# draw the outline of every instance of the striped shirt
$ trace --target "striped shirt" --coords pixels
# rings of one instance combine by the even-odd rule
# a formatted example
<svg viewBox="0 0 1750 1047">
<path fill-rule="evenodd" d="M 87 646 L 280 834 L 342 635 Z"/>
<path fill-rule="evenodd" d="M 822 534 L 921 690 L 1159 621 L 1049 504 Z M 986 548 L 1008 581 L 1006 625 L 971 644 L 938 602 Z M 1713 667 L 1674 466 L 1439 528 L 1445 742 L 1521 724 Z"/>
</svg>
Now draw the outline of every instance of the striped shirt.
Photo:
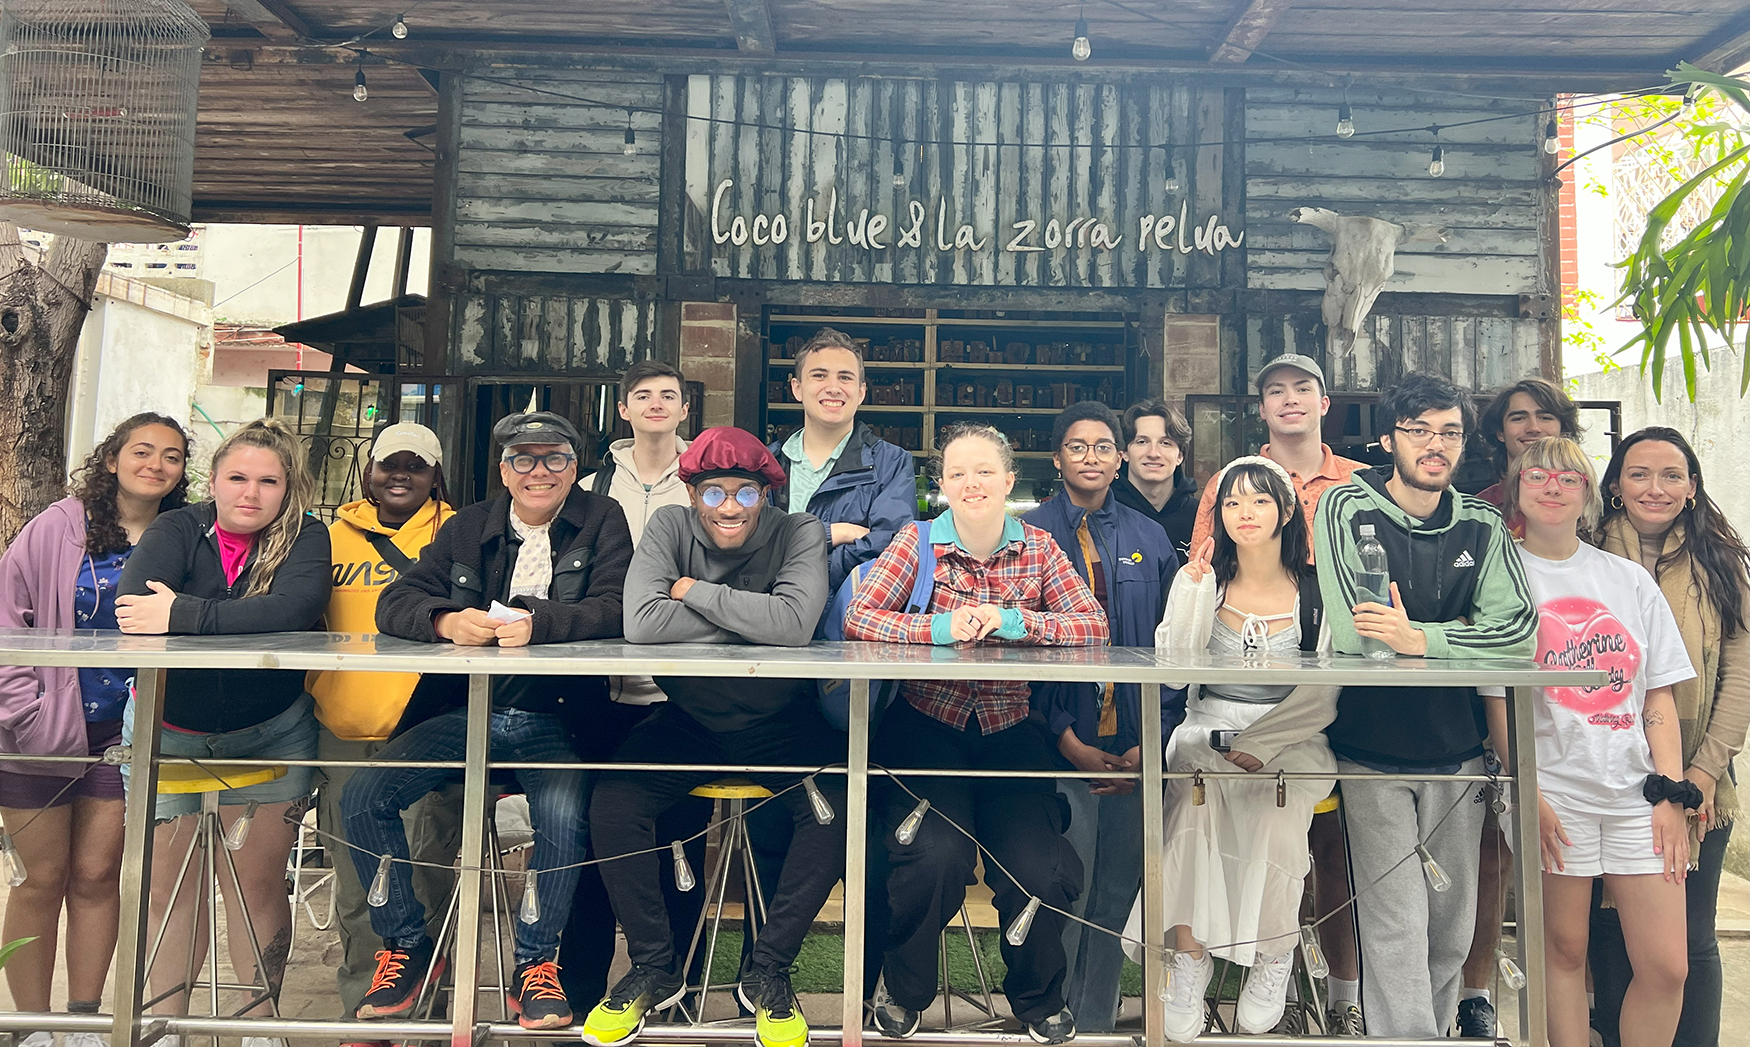
<svg viewBox="0 0 1750 1047">
<path fill-rule="evenodd" d="M 965 607 L 993 604 L 1016 611 L 1025 635 L 1009 642 L 993 635 L 980 642 L 1046 646 L 1096 646 L 1108 641 L 1108 621 L 1091 591 L 1047 532 L 1009 517 L 1005 522 L 1004 543 L 987 560 L 979 561 L 964 550 L 949 512 L 927 525 L 936 556 L 935 581 L 928 613 L 908 614 L 901 610 L 913 587 L 917 563 L 917 530 L 904 527 L 872 566 L 848 606 L 844 630 L 848 639 L 890 643 L 931 644 L 934 616 Z M 1024 681 L 907 681 L 900 691 L 918 711 L 962 730 L 975 710 L 983 734 L 992 734 L 1023 721 L 1030 712 L 1030 685 Z"/>
</svg>

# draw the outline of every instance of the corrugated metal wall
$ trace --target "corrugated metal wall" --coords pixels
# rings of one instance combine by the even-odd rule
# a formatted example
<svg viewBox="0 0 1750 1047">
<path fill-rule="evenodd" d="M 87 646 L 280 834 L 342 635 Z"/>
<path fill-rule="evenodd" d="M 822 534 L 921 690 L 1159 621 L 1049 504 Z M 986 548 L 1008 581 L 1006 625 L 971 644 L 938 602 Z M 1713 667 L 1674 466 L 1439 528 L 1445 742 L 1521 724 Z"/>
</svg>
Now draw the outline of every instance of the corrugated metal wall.
<svg viewBox="0 0 1750 1047">
<path fill-rule="evenodd" d="M 1184 243 L 1196 247 L 1190 226 L 1203 227 L 1214 214 L 1240 234 L 1239 216 L 1223 212 L 1224 148 L 1178 149 L 1170 162 L 1182 189 L 1168 193 L 1169 158 L 1165 143 L 1223 140 L 1224 93 L 1165 79 L 1148 85 L 1077 82 L 977 82 L 884 78 L 828 79 L 773 76 L 691 76 L 688 94 L 687 195 L 696 220 L 687 222 L 686 260 L 719 276 L 775 280 L 1019 286 L 1154 287 L 1220 285 L 1225 263 L 1237 278 L 1242 251 L 1179 250 L 1177 229 L 1165 248 L 1143 239 L 1140 224 L 1145 215 L 1166 216 L 1186 226 Z M 1063 226 L 1075 219 L 1106 223 L 1116 247 L 1095 247 L 1086 229 L 1070 245 L 1050 245 L 1048 222 Z M 736 217 L 751 225 L 757 215 L 784 216 L 786 239 L 780 244 L 756 245 L 757 229 L 727 241 Z M 880 250 L 858 245 L 851 233 L 863 213 L 882 216 L 887 227 Z M 810 210 L 819 222 L 835 204 L 837 243 L 805 236 Z M 941 249 L 964 223 L 983 247 Z M 921 234 L 912 245 L 900 240 L 922 214 Z M 1022 244 L 1047 250 L 1007 250 L 1023 232 Z M 1030 233 L 1015 223 L 1036 222 Z"/>
<path fill-rule="evenodd" d="M 1250 288 L 1321 289 L 1330 240 L 1321 230 L 1289 222 L 1287 213 L 1299 206 L 1323 207 L 1338 212 L 1443 228 L 1448 242 L 1400 244 L 1388 290 L 1483 294 L 1539 293 L 1548 290 L 1539 241 L 1545 196 L 1540 187 L 1540 145 L 1546 118 L 1528 114 L 1547 104 L 1547 99 L 1495 99 L 1448 95 L 1433 97 L 1352 89 L 1348 95 L 1358 133 L 1352 139 L 1293 140 L 1334 131 L 1342 90 L 1253 86 L 1246 91 L 1246 205 Z M 1428 169 L 1434 143 L 1442 145 L 1446 174 L 1432 178 Z M 1514 114 L 1514 118 L 1457 126 L 1477 119 Z M 1437 137 L 1425 130 L 1408 130 L 1437 125 L 1442 127 Z"/>
<path fill-rule="evenodd" d="M 455 264 L 468 269 L 529 272 L 650 274 L 655 272 L 661 161 L 660 135 L 663 86 L 661 75 L 603 71 L 518 69 L 483 72 L 464 81 L 456 176 Z M 624 156 L 624 134 L 629 121 L 636 137 L 636 155 Z"/>
<path fill-rule="evenodd" d="M 1322 364 L 1332 391 L 1372 391 L 1391 386 L 1406 372 L 1418 371 L 1446 376 L 1463 388 L 1491 389 L 1539 372 L 1539 321 L 1506 317 L 1373 314 L 1364 320 L 1351 355 L 1327 358 L 1323 326 L 1317 312 L 1245 316 L 1241 346 L 1232 370 L 1223 374 L 1223 391 L 1247 393 L 1265 362 L 1285 352 L 1307 353 Z"/>
</svg>

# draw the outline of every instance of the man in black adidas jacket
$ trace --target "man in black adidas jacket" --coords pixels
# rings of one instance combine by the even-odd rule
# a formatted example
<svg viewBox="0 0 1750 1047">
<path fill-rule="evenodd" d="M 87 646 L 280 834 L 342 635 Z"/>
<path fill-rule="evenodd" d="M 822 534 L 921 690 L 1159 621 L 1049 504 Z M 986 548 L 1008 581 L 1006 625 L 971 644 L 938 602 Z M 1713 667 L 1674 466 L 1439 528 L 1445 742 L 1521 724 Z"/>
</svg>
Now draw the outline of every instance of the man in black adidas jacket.
<svg viewBox="0 0 1750 1047">
<path fill-rule="evenodd" d="M 493 430 L 504 449 L 499 469 L 506 493 L 458 511 L 411 569 L 385 590 L 378 603 L 377 624 L 382 633 L 419 641 L 505 647 L 621 636 L 623 619 L 622 590 L 633 547 L 623 511 L 615 500 L 576 487 L 578 435 L 568 421 L 545 411 L 505 417 Z M 516 776 L 528 800 L 535 841 L 529 875 L 539 872 L 540 918 L 515 924 L 516 969 L 508 1000 L 525 1029 L 568 1026 L 573 1014 L 558 980 L 557 952 L 587 848 L 589 775 L 579 770 L 518 770 Z M 379 856 L 409 857 L 400 811 L 460 774 L 430 764 L 463 758 L 466 714 L 460 676 L 427 675 L 412 700 L 394 739 L 377 758 L 410 761 L 406 767 L 367 769 L 350 780 L 342 800 L 347 835 L 362 882 L 374 879 Z M 547 763 L 604 760 L 620 742 L 595 727 L 609 701 L 605 677 L 501 676 L 494 678 L 489 740 L 493 759 Z M 388 902 L 371 910 L 372 927 L 385 942 L 373 988 L 357 1010 L 360 1018 L 403 1017 L 412 1011 L 422 990 L 441 973 L 407 865 L 397 862 L 387 869 Z M 488 614 L 495 601 L 515 610 Z"/>
<path fill-rule="evenodd" d="M 1538 616 L 1523 568 L 1499 514 L 1491 505 L 1450 488 L 1475 414 L 1467 395 L 1445 379 L 1412 373 L 1382 395 L 1374 416 L 1382 425 L 1381 445 L 1393 456 L 1392 468 L 1361 470 L 1322 496 L 1315 519 L 1315 559 L 1334 649 L 1359 654 L 1368 640 L 1384 644 L 1397 654 L 1433 658 L 1530 658 Z M 1462 970 L 1471 943 L 1476 903 L 1476 876 L 1485 797 L 1473 781 L 1345 780 L 1342 791 L 1354 883 L 1368 888 L 1356 903 L 1367 1033 L 1400 1040 L 1444 1037 L 1456 1013 Z M 1474 687 L 1347 687 L 1339 695 L 1337 719 L 1325 731 L 1343 773 L 1482 774 L 1486 713 Z M 1357 549 L 1366 528 L 1384 548 L 1391 580 L 1389 606 L 1363 588 Z M 1424 863 L 1436 864 L 1450 882 L 1449 888 L 1423 882 Z"/>
</svg>

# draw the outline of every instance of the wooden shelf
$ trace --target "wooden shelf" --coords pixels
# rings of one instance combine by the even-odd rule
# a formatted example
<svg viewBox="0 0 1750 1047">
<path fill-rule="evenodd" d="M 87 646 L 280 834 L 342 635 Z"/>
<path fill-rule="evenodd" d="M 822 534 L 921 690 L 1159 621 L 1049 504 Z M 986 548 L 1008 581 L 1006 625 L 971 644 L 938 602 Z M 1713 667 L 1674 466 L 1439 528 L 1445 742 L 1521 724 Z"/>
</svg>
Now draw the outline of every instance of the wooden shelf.
<svg viewBox="0 0 1750 1047">
<path fill-rule="evenodd" d="M 899 370 L 914 370 L 921 371 L 933 366 L 923 362 L 865 361 L 864 365 L 866 370 L 878 370 L 882 369 Z M 769 361 L 769 366 L 774 368 L 793 369 L 795 363 L 794 359 L 774 358 Z M 1115 370 L 1123 371 L 1123 367 Z"/>
<path fill-rule="evenodd" d="M 935 414 L 979 414 L 983 415 L 1000 414 L 1011 414 L 1041 416 L 1051 416 L 1059 414 L 1062 409 L 1053 408 L 979 407 L 960 407 L 938 406 L 932 409 Z"/>
<path fill-rule="evenodd" d="M 940 362 L 936 366 L 943 370 L 1012 371 L 1020 370 L 1074 373 L 1100 373 L 1123 374 L 1127 368 L 1121 365 L 1051 365 L 1028 363 L 1021 364 Z"/>
<path fill-rule="evenodd" d="M 769 324 L 800 325 L 853 326 L 857 325 L 985 327 L 994 328 L 1028 328 L 1044 330 L 1095 330 L 1122 331 L 1128 326 L 1124 321 L 1031 320 L 1002 318 L 992 319 L 905 317 L 876 317 L 773 313 L 768 316 Z"/>
<path fill-rule="evenodd" d="M 919 406 L 881 405 L 873 405 L 865 404 L 857 409 L 858 415 L 867 412 L 924 414 L 931 409 Z M 802 405 L 790 403 L 767 402 L 767 410 L 802 411 Z"/>
</svg>

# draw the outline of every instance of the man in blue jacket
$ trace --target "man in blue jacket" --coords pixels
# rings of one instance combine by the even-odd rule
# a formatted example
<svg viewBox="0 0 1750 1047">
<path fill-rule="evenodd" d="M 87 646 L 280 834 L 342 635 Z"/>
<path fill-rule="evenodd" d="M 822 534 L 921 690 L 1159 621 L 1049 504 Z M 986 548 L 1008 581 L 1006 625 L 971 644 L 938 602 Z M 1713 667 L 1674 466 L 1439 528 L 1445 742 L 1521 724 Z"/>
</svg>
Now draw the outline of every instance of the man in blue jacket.
<svg viewBox="0 0 1750 1047">
<path fill-rule="evenodd" d="M 829 327 L 816 332 L 797 352 L 790 388 L 804 412 L 804 426 L 787 439 L 769 445 L 789 478 L 787 484 L 773 492 L 773 502 L 788 512 L 806 512 L 818 518 L 827 530 L 829 550 L 829 594 L 836 594 L 844 579 L 861 563 L 874 559 L 892 540 L 896 532 L 914 520 L 916 506 L 915 465 L 909 452 L 877 437 L 855 417 L 867 393 L 863 356 L 848 335 Z"/>
<path fill-rule="evenodd" d="M 1066 407 L 1053 424 L 1053 460 L 1062 478 L 1064 490 L 1022 518 L 1052 535 L 1106 611 L 1113 645 L 1152 647 L 1170 583 L 1180 564 L 1171 541 L 1157 521 L 1121 503 L 1112 491 L 1120 461 L 1122 428 L 1112 409 L 1094 400 Z M 1091 775 L 1089 780 L 1060 780 L 1059 790 L 1073 812 L 1066 836 L 1082 858 L 1085 879 L 1075 909 L 1078 916 L 1114 932 L 1122 931 L 1141 882 L 1141 804 L 1133 780 L 1101 778 L 1102 774 L 1140 770 L 1140 688 L 1135 684 L 1056 683 L 1033 685 L 1034 713 L 1043 716 L 1068 764 Z M 1065 998 L 1082 1032 L 1111 1032 L 1117 1018 L 1122 951 L 1118 938 L 1071 921 L 1064 935 L 1068 970 Z M 1183 691 L 1163 692 L 1162 741 L 1184 716 Z"/>
</svg>

